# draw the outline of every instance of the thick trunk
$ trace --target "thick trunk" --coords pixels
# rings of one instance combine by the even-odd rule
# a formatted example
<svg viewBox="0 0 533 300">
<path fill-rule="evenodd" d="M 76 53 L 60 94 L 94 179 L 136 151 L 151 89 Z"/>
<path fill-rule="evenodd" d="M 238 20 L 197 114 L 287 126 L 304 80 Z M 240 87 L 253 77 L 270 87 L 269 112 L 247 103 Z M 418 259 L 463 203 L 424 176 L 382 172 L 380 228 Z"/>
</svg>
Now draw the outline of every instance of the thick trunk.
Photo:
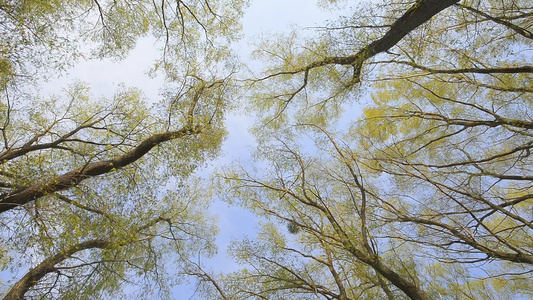
<svg viewBox="0 0 533 300">
<path fill-rule="evenodd" d="M 369 263 L 376 271 L 401 290 L 411 299 L 426 300 L 432 299 L 423 291 L 418 287 L 395 272 L 386 266 L 382 264 L 378 259 L 377 261 Z"/>
<path fill-rule="evenodd" d="M 151 150 L 155 146 L 168 141 L 186 136 L 200 133 L 201 128 L 194 129 L 184 128 L 183 130 L 153 135 L 143 141 L 131 151 L 121 156 L 115 158 L 111 160 L 91 163 L 81 168 L 64 174 L 57 177 L 31 186 L 25 187 L 4 195 L 0 195 L 0 214 L 16 207 L 21 206 L 49 194 L 68 189 L 77 185 L 84 180 L 114 171 L 135 162 Z"/>
<path fill-rule="evenodd" d="M 438 13 L 460 1 L 458 0 L 419 0 L 398 19 L 392 24 L 390 30 L 381 38 L 368 45 L 362 52 L 367 52 L 367 58 L 371 57 L 378 53 L 383 52 L 388 50 L 398 43 L 402 38 L 415 29 L 429 20 Z"/>
<path fill-rule="evenodd" d="M 56 265 L 67 259 L 72 255 L 80 251 L 96 248 L 103 249 L 109 248 L 112 244 L 108 241 L 99 239 L 88 241 L 77 244 L 46 259 L 37 266 L 29 271 L 28 273 L 11 288 L 3 300 L 18 300 L 23 299 L 24 294 L 46 275 L 56 270 Z"/>
<path fill-rule="evenodd" d="M 352 242 L 344 230 L 342 229 L 328 209 L 322 207 L 321 210 L 324 213 L 336 232 L 345 248 L 349 252 L 358 260 L 368 265 L 394 285 L 405 293 L 409 298 L 419 300 L 430 300 L 431 298 L 417 286 L 397 273 L 381 262 L 379 258 L 373 253 L 367 253 L 357 248 Z"/>
<path fill-rule="evenodd" d="M 430 300 L 431 298 L 423 291 L 417 286 L 394 271 L 380 261 L 379 258 L 371 258 L 366 254 L 354 247 L 350 241 L 346 237 L 342 239 L 345 246 L 349 251 L 353 255 L 359 260 L 364 263 L 370 266 L 377 272 L 385 278 L 391 283 L 399 289 L 403 291 L 409 298 L 419 300 Z"/>
<path fill-rule="evenodd" d="M 459 2 L 459 0 L 419 0 L 392 24 L 388 32 L 381 38 L 372 42 L 355 54 L 343 57 L 328 57 L 322 60 L 314 62 L 301 69 L 291 72 L 284 72 L 294 74 L 304 72 L 307 74 L 312 69 L 319 67 L 333 64 L 344 65 L 353 65 L 355 71 L 354 76 L 354 83 L 360 82 L 360 73 L 364 62 L 368 59 L 379 53 L 387 51 L 397 44 L 403 38 L 412 31 L 429 20 L 437 14 L 447 8 Z"/>
</svg>

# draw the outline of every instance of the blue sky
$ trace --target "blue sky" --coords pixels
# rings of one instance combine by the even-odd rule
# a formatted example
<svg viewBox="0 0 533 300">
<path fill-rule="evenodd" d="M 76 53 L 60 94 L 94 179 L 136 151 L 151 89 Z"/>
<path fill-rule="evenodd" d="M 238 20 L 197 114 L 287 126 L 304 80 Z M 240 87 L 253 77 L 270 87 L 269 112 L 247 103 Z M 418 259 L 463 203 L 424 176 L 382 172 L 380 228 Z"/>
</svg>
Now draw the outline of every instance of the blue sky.
<svg viewBox="0 0 533 300">
<path fill-rule="evenodd" d="M 163 85 L 162 78 L 151 78 L 146 74 L 160 54 L 155 46 L 153 38 L 141 38 L 136 47 L 123 61 L 101 60 L 81 61 L 59 78 L 51 78 L 47 83 L 43 84 L 41 95 L 45 96 L 58 93 L 77 80 L 88 83 L 95 98 L 112 97 L 120 84 L 141 89 L 149 100 L 155 102 L 160 100 L 159 92 Z M 281 33 L 291 28 L 302 28 L 315 26 L 323 24 L 325 20 L 332 17 L 330 13 L 319 8 L 315 0 L 252 0 L 243 20 L 244 38 L 235 48 L 241 59 L 256 68 L 260 68 L 259 63 L 250 61 L 251 48 L 250 41 L 256 41 L 263 35 L 268 35 L 272 33 Z M 252 214 L 238 207 L 231 207 L 226 203 L 218 200 L 211 205 L 211 212 L 218 215 L 220 232 L 217 241 L 219 252 L 217 256 L 207 262 L 206 268 L 219 272 L 235 270 L 239 267 L 227 257 L 225 251 L 231 240 L 238 239 L 245 235 L 252 236 L 258 231 L 257 219 Z M 207 174 L 218 166 L 227 165 L 236 160 L 249 158 L 254 145 L 254 138 L 248 131 L 252 118 L 239 112 L 228 115 L 227 126 L 229 135 L 223 146 L 222 156 L 209 164 L 202 174 Z M 173 296 L 177 299 L 187 299 L 194 293 L 191 285 L 183 285 L 173 290 Z M 0 275 L 0 282 L 7 282 L 14 274 L 3 271 Z M 24 274 L 14 275 L 19 277 Z"/>
<path fill-rule="evenodd" d="M 302 28 L 315 26 L 323 24 L 326 19 L 333 17 L 330 13 L 319 8 L 316 1 L 308 0 L 257 0 L 252 2 L 247 10 L 243 20 L 244 38 L 236 48 L 241 59 L 256 67 L 260 67 L 259 63 L 251 61 L 250 55 L 253 49 L 249 43 L 255 41 L 263 36 L 273 33 L 281 33 L 292 27 Z M 227 247 L 232 240 L 239 239 L 245 236 L 254 236 L 259 229 L 258 220 L 253 214 L 239 207 L 233 207 L 217 199 L 211 206 L 211 213 L 218 215 L 219 235 L 216 241 L 220 251 L 213 259 L 207 260 L 204 266 L 216 272 L 224 272 L 233 271 L 239 268 L 226 254 Z M 253 120 L 250 116 L 236 112 L 228 116 L 227 125 L 229 135 L 223 146 L 222 156 L 210 164 L 209 171 L 217 167 L 227 165 L 236 160 L 245 161 L 249 160 L 254 146 L 254 137 L 247 131 Z M 192 296 L 194 292 L 191 285 L 183 285 L 173 289 L 173 296 L 177 299 L 187 299 Z"/>
</svg>

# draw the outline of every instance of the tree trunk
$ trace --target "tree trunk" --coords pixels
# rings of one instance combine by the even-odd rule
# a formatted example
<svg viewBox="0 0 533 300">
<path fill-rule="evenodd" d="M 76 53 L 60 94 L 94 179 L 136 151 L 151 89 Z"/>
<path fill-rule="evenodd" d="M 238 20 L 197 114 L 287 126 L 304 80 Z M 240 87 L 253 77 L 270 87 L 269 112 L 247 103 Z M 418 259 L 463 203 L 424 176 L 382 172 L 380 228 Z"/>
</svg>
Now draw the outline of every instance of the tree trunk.
<svg viewBox="0 0 533 300">
<path fill-rule="evenodd" d="M 38 283 L 43 277 L 52 272 L 56 271 L 55 266 L 68 258 L 75 253 L 81 251 L 94 248 L 105 249 L 111 247 L 111 243 L 108 241 L 100 239 L 95 239 L 74 245 L 67 249 L 58 253 L 51 257 L 47 258 L 37 266 L 29 271 L 28 273 L 11 288 L 3 300 L 21 300 L 26 292 Z"/>
</svg>

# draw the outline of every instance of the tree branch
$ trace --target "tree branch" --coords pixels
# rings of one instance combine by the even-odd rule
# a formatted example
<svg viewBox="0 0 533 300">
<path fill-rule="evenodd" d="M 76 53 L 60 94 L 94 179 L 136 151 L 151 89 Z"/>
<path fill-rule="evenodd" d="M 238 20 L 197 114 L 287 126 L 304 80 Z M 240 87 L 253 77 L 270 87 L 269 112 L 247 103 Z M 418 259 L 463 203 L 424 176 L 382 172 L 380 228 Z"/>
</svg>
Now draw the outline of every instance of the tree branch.
<svg viewBox="0 0 533 300">
<path fill-rule="evenodd" d="M 49 194 L 68 189 L 79 184 L 84 180 L 111 172 L 124 167 L 133 163 L 142 157 L 156 146 L 168 141 L 184 137 L 201 133 L 204 128 L 199 126 L 193 127 L 188 125 L 180 130 L 153 135 L 143 141 L 136 147 L 132 150 L 120 156 L 110 160 L 91 163 L 83 167 L 38 184 L 22 188 L 7 194 L 0 195 L 0 214 L 14 208 L 25 204 Z"/>
<path fill-rule="evenodd" d="M 17 300 L 24 299 L 23 297 L 26 292 L 37 284 L 43 277 L 52 272 L 56 271 L 56 265 L 67 259 L 74 254 L 84 250 L 97 248 L 100 249 L 109 249 L 112 245 L 111 241 L 100 239 L 95 239 L 88 241 L 79 243 L 46 259 L 34 268 L 32 269 L 20 280 L 11 288 L 3 300 Z"/>
<path fill-rule="evenodd" d="M 261 79 L 266 79 L 273 76 L 282 75 L 298 74 L 303 72 L 307 73 L 311 70 L 320 67 L 330 65 L 350 65 L 354 66 L 353 84 L 360 82 L 360 75 L 362 68 L 364 62 L 379 53 L 387 51 L 397 44 L 403 38 L 412 31 L 429 20 L 434 16 L 443 10 L 460 1 L 458 0 L 419 0 L 391 25 L 387 33 L 379 39 L 372 42 L 355 54 L 349 56 L 339 57 L 327 57 L 319 61 L 316 61 L 302 68 L 291 71 L 280 72 Z"/>
</svg>

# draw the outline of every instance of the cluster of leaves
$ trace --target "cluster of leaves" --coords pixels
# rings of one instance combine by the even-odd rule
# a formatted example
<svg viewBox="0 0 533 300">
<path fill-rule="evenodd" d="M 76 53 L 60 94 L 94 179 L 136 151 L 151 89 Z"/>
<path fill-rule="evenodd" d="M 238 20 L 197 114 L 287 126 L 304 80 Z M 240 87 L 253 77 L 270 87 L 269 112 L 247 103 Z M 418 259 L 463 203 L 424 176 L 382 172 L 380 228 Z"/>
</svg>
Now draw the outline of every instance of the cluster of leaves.
<svg viewBox="0 0 533 300">
<path fill-rule="evenodd" d="M 533 261 L 533 230 L 531 169 L 533 68 L 531 58 L 533 11 L 529 1 L 422 1 L 386 1 L 368 6 L 317 30 L 317 37 L 304 42 L 295 35 L 260 45 L 257 53 L 266 60 L 266 71 L 251 83 L 255 93 L 252 100 L 265 118 L 259 122 L 257 157 L 265 162 L 260 171 L 246 165 L 221 173 L 221 183 L 230 185 L 230 199 L 268 219 L 257 241 L 236 242 L 232 250 L 238 260 L 248 266 L 240 272 L 223 275 L 221 283 L 228 291 L 222 298 L 283 299 L 288 298 L 365 299 L 387 298 L 392 299 L 502 299 L 532 297 L 531 276 Z"/>
<path fill-rule="evenodd" d="M 237 37 L 244 1 L 111 1 L 95 0 L 51 1 L 29 0 L 25 1 L 0 1 L 0 121 L 1 125 L 0 174 L 0 266 L 12 274 L 24 272 L 24 276 L 16 276 L 2 287 L 5 299 L 38 298 L 116 298 L 126 294 L 123 286 L 137 286 L 133 290 L 146 296 L 169 297 L 168 291 L 195 268 L 193 261 L 200 254 L 210 256 L 216 252 L 214 241 L 216 230 L 214 219 L 206 214 L 210 198 L 204 183 L 191 176 L 196 169 L 217 155 L 225 135 L 224 115 L 233 98 L 233 63 L 227 45 Z M 153 70 L 162 72 L 166 83 L 162 100 L 147 99 L 139 88 L 120 86 L 111 99 L 96 98 L 86 83 L 76 82 L 54 97 L 41 96 L 37 85 L 50 74 L 60 74 L 81 57 L 122 59 L 135 45 L 138 39 L 150 34 L 156 39 L 154 46 L 160 47 L 161 55 Z"/>
<path fill-rule="evenodd" d="M 532 297 L 533 231 L 531 170 L 533 69 L 531 58 L 533 9 L 528 0 L 436 0 L 384 1 L 354 9 L 352 14 L 317 29 L 317 34 L 303 39 L 295 32 L 261 43 L 255 54 L 265 62 L 264 73 L 249 81 L 247 103 L 258 114 L 256 166 L 245 165 L 222 172 L 219 185 L 229 200 L 265 218 L 258 237 L 235 242 L 229 250 L 244 269 L 214 277 L 192 257 L 214 253 L 214 224 L 204 212 L 209 201 L 205 186 L 189 176 L 200 165 L 217 154 L 224 136 L 223 119 L 233 94 L 232 76 L 235 70 L 228 43 L 238 37 L 238 21 L 244 1 L 91 1 L 0 1 L 1 35 L 8 43 L 0 44 L 1 124 L 3 147 L 0 157 L 0 183 L 1 265 L 16 270 L 31 263 L 33 268 L 9 289 L 6 299 L 29 297 L 69 298 L 116 297 L 124 284 L 141 284 L 147 293 L 165 297 L 165 290 L 187 274 L 200 278 L 202 296 L 212 299 L 360 299 L 509 298 Z M 161 41 L 162 56 L 155 67 L 166 75 L 165 99 L 155 109 L 146 107 L 141 91 L 123 87 L 112 100 L 95 101 L 84 84 L 74 84 L 62 98 L 45 100 L 21 91 L 34 70 L 65 67 L 81 53 L 120 58 L 135 45 L 136 39 L 150 32 Z M 89 53 L 78 46 L 89 41 L 94 44 Z M 25 253 L 21 257 L 9 258 L 13 253 Z"/>
</svg>

